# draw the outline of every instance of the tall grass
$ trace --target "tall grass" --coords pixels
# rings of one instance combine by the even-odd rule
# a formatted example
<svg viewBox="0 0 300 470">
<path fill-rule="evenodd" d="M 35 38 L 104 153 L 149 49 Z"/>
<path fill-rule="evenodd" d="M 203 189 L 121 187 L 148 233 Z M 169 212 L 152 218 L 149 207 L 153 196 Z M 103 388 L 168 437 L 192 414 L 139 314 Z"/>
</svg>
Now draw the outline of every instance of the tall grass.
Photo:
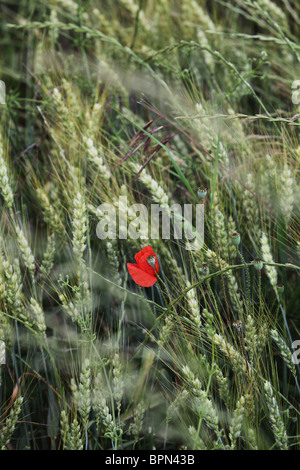
<svg viewBox="0 0 300 470">
<path fill-rule="evenodd" d="M 300 8 L 297 0 L 269 1 L 138 0 L 109 2 L 105 0 L 22 2 L 1 2 L 1 77 L 7 88 L 6 105 L 1 105 L 0 164 L 0 348 L 5 346 L 5 359 L 0 367 L 0 448 L 5 449 L 193 449 L 251 450 L 266 449 L 299 450 L 299 371 L 292 342 L 299 340 L 300 276 L 299 191 L 299 109 L 292 101 L 292 83 L 300 78 L 299 54 Z M 205 209 L 205 244 L 202 248 L 185 240 L 150 239 L 144 231 L 139 239 L 98 239 L 99 205 L 107 203 L 118 209 L 120 196 L 127 196 L 128 216 L 134 230 L 139 230 L 130 206 L 134 204 L 161 204 L 174 223 L 170 209 L 173 203 L 199 205 L 198 187 L 209 188 L 203 202 Z M 151 245 L 159 259 L 160 272 L 157 282 L 151 288 L 138 288 L 128 274 L 127 265 L 145 245 Z M 108 213 L 105 220 L 113 227 L 113 215 Z"/>
</svg>

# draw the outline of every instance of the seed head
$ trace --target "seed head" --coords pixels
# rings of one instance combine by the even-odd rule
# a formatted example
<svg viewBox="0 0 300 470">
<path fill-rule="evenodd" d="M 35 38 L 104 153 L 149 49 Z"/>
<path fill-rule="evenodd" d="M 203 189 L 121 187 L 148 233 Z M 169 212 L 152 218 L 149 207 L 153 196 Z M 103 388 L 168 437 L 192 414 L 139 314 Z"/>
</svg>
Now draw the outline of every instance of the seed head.
<svg viewBox="0 0 300 470">
<path fill-rule="evenodd" d="M 261 271 L 263 268 L 263 260 L 259 259 L 256 259 L 252 261 L 253 265 L 257 271 Z"/>
<path fill-rule="evenodd" d="M 279 294 L 282 294 L 284 291 L 284 285 L 280 284 L 277 285 L 277 290 Z"/>
<path fill-rule="evenodd" d="M 233 245 L 237 247 L 240 243 L 241 237 L 240 239 L 240 234 L 236 231 L 231 234 L 231 241 Z"/>
</svg>

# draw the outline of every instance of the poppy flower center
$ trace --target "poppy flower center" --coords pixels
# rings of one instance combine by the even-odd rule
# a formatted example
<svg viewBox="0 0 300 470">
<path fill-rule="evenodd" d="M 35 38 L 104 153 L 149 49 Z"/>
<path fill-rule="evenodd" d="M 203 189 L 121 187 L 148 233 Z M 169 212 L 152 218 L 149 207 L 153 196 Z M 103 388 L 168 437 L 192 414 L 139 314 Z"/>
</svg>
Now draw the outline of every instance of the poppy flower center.
<svg viewBox="0 0 300 470">
<path fill-rule="evenodd" d="M 151 255 L 147 257 L 147 261 L 150 266 L 156 271 L 155 268 L 155 262 L 156 260 L 154 255 Z"/>
</svg>

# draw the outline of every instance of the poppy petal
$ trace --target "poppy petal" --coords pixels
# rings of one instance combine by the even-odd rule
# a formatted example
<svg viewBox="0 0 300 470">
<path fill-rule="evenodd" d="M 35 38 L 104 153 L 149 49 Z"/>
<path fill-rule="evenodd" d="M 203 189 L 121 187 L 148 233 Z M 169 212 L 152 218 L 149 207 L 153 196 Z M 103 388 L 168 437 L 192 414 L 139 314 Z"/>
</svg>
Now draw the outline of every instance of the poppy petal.
<svg viewBox="0 0 300 470">
<path fill-rule="evenodd" d="M 136 284 L 137 284 L 143 287 L 149 287 L 153 285 L 154 285 L 157 280 L 156 276 L 154 274 L 150 274 L 146 272 L 139 268 L 137 264 L 127 263 L 127 267 L 130 275 Z"/>
</svg>

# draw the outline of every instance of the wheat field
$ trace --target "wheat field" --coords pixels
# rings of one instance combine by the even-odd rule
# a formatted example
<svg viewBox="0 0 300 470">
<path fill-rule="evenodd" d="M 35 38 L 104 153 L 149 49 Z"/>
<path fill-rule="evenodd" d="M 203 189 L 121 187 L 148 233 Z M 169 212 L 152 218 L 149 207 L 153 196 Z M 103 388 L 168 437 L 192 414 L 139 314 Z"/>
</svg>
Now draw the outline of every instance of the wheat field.
<svg viewBox="0 0 300 470">
<path fill-rule="evenodd" d="M 126 451 L 270 450 L 299 450 L 300 446 L 300 229 L 300 131 L 300 3 L 296 0 L 47 0 L 2 0 L 0 7 L 1 50 L 0 159 L 0 449 L 5 450 L 100 450 Z M 176 238 L 175 227 L 187 228 L 186 220 L 175 218 L 172 205 L 203 210 L 204 240 L 189 239 L 187 232 Z M 119 225 L 125 213 L 133 235 L 125 237 Z M 165 215 L 153 223 L 151 206 L 162 206 Z M 189 224 L 195 234 L 195 211 Z M 141 208 L 148 210 L 148 220 L 142 219 Z M 169 237 L 161 236 L 169 224 Z M 105 224 L 106 237 L 98 235 Z"/>
</svg>

